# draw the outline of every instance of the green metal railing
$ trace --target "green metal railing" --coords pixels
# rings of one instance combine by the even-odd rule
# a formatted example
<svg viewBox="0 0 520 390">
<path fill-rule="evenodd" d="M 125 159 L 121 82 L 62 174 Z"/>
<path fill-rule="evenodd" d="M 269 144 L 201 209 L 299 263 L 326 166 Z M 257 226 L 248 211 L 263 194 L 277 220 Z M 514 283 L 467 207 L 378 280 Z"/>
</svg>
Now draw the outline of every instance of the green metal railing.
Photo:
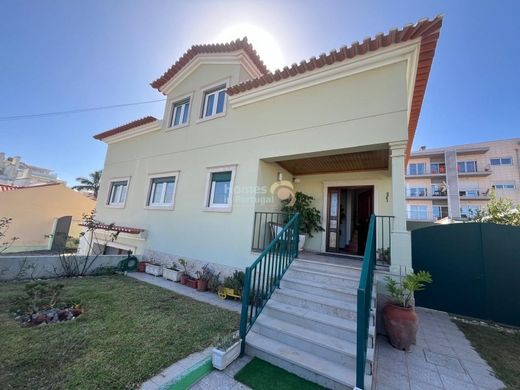
<svg viewBox="0 0 520 390">
<path fill-rule="evenodd" d="M 372 292 L 374 273 L 376 262 L 376 215 L 371 215 L 365 249 L 363 263 L 357 295 L 357 343 L 356 366 L 356 387 L 360 389 L 364 389 L 364 383 L 366 367 L 367 348 L 368 344 L 369 328 L 371 313 Z"/>
<path fill-rule="evenodd" d="M 251 266 L 246 268 L 242 296 L 242 307 L 240 325 L 240 336 L 242 340 L 241 353 L 244 354 L 246 336 L 269 299 L 279 284 L 284 274 L 292 262 L 298 255 L 299 227 L 299 214 L 295 213 L 289 220 L 277 233 L 274 238 L 253 263 Z"/>
</svg>

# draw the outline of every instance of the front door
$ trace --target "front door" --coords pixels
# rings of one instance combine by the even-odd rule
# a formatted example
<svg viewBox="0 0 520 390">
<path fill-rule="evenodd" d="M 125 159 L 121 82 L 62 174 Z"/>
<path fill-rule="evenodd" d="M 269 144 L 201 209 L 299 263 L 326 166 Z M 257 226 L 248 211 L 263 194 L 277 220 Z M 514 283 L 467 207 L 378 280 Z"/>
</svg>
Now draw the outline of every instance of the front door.
<svg viewBox="0 0 520 390">
<path fill-rule="evenodd" d="M 352 255 L 363 255 L 367 237 L 370 217 L 373 212 L 373 187 L 369 186 L 362 187 L 332 187 L 328 189 L 327 204 L 326 235 L 326 252 L 339 252 Z"/>
</svg>

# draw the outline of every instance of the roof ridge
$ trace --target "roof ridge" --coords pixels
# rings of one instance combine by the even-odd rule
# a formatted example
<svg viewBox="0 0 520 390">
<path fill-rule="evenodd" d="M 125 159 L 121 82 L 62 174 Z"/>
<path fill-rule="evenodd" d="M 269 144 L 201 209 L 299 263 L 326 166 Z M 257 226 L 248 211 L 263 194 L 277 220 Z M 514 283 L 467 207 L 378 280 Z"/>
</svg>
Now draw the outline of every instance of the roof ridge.
<svg viewBox="0 0 520 390">
<path fill-rule="evenodd" d="M 423 18 L 414 24 L 409 23 L 400 29 L 394 28 L 389 30 L 387 34 L 378 33 L 373 37 L 366 37 L 362 42 L 356 41 L 352 42 L 350 46 L 346 45 L 333 49 L 327 53 L 321 53 L 317 58 L 313 56 L 306 60 L 302 60 L 299 64 L 294 63 L 290 66 L 285 66 L 269 72 L 264 75 L 229 87 L 226 91 L 230 96 L 271 83 L 275 81 L 316 69 L 336 62 L 340 62 L 371 51 L 374 51 L 382 47 L 386 47 L 394 43 L 399 43 L 438 31 L 442 22 L 443 15 L 439 15 L 430 21 L 428 18 Z"/>
<path fill-rule="evenodd" d="M 268 73 L 268 70 L 256 51 L 246 37 L 226 43 L 219 43 L 197 44 L 193 45 L 159 78 L 149 84 L 155 89 L 159 89 L 163 86 L 185 67 L 196 55 L 208 53 L 227 53 L 240 50 L 244 50 L 262 74 Z"/>
</svg>

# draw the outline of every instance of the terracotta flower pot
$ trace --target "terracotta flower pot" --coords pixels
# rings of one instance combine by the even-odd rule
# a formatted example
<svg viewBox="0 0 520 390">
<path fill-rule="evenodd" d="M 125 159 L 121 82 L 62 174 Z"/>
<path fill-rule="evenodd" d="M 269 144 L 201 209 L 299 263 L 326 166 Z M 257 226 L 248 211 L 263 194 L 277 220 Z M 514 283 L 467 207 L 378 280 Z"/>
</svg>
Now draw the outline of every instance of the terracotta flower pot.
<svg viewBox="0 0 520 390">
<path fill-rule="evenodd" d="M 197 279 L 197 290 L 203 292 L 208 290 L 208 282 L 207 280 L 203 280 L 199 279 L 198 281 Z"/>
<path fill-rule="evenodd" d="M 188 278 L 186 282 L 186 284 L 187 286 L 192 288 L 197 289 L 198 285 L 197 280 L 195 279 Z"/>
<path fill-rule="evenodd" d="M 186 285 L 188 278 L 188 276 L 184 274 L 183 273 L 180 277 L 180 282 L 182 285 Z"/>
<path fill-rule="evenodd" d="M 390 303 L 385 306 L 383 312 L 384 324 L 392 346 L 400 350 L 409 351 L 411 345 L 416 343 L 416 336 L 418 328 L 418 319 L 414 307 L 406 308 Z"/>
</svg>

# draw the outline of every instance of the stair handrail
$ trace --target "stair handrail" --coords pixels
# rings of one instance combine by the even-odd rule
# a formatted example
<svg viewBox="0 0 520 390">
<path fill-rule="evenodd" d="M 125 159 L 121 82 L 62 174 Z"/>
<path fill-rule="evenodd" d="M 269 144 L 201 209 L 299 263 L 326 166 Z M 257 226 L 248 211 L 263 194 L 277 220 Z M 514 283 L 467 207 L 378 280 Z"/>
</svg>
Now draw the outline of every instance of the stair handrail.
<svg viewBox="0 0 520 390">
<path fill-rule="evenodd" d="M 242 294 L 242 307 L 240 325 L 240 336 L 242 341 L 241 348 L 241 354 L 245 353 L 245 342 L 246 336 L 276 288 L 279 288 L 280 281 L 292 262 L 298 255 L 299 231 L 300 218 L 299 213 L 295 213 L 278 233 L 270 243 L 250 266 L 245 269 L 244 282 Z"/>
<path fill-rule="evenodd" d="M 357 338 L 356 369 L 356 389 L 364 389 L 365 385 L 365 376 L 368 342 L 372 295 L 374 273 L 376 262 L 376 217 L 373 213 L 370 218 L 369 226 L 362 267 L 359 285 L 357 292 Z"/>
</svg>

